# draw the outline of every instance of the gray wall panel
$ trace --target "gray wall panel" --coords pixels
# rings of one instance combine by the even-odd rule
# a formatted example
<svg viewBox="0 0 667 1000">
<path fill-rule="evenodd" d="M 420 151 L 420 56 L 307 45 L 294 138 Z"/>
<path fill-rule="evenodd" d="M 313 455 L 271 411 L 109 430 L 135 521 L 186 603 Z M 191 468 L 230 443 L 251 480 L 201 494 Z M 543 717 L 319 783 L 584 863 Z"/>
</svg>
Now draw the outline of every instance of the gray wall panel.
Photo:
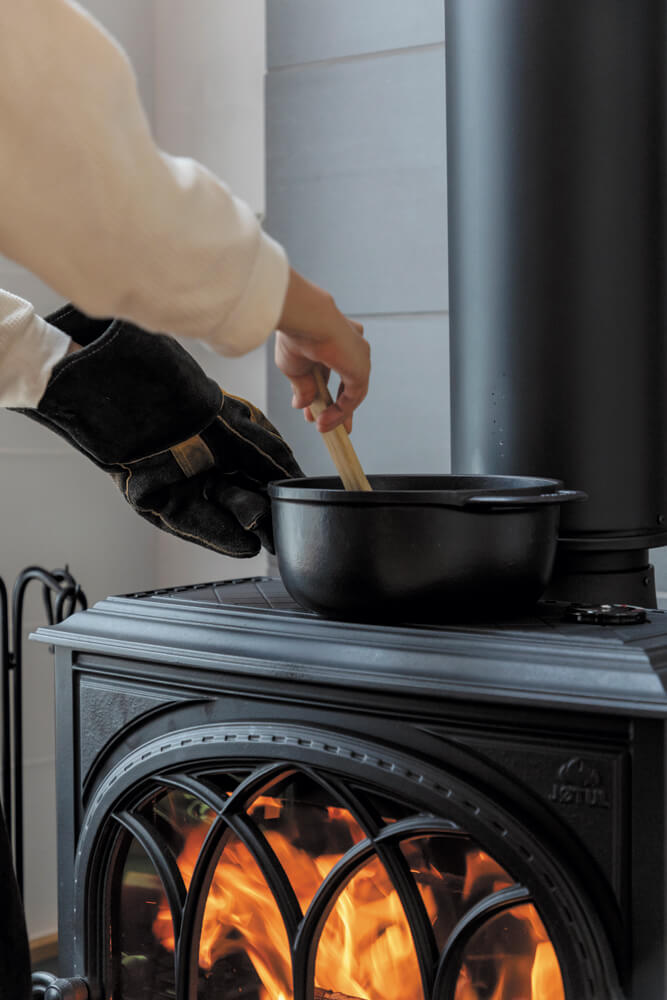
<svg viewBox="0 0 667 1000">
<path fill-rule="evenodd" d="M 404 52 L 350 62 L 316 65 L 269 74 L 267 85 L 267 230 L 286 246 L 294 266 L 334 293 L 342 309 L 353 313 L 438 312 L 448 308 L 447 283 L 445 171 L 444 47 L 413 52 Z"/>
<path fill-rule="evenodd" d="M 444 0 L 268 0 L 268 47 L 270 68 L 267 79 L 267 228 L 287 249 L 292 265 L 333 293 L 344 312 L 362 319 L 372 347 L 372 373 L 369 395 L 356 414 L 352 440 L 367 471 L 388 473 L 447 472 L 450 466 L 445 144 Z M 292 409 L 290 384 L 269 362 L 268 413 L 290 442 L 306 474 L 333 474 L 333 465 L 317 431 Z"/>
<path fill-rule="evenodd" d="M 267 53 L 269 69 L 300 63 L 440 42 L 444 40 L 444 0 L 267 0 Z"/>
<path fill-rule="evenodd" d="M 368 396 L 355 415 L 352 442 L 367 473 L 447 473 L 450 467 L 449 363 L 448 319 L 445 314 L 436 315 L 401 317 L 377 317 L 365 321 L 365 332 L 371 344 L 373 372 Z M 291 390 L 288 380 L 276 372 L 276 376 L 270 378 L 268 406 L 271 417 L 292 446 L 305 473 L 309 475 L 334 475 L 335 471 L 327 450 L 313 426 L 306 423 L 301 412 L 291 409 Z"/>
</svg>

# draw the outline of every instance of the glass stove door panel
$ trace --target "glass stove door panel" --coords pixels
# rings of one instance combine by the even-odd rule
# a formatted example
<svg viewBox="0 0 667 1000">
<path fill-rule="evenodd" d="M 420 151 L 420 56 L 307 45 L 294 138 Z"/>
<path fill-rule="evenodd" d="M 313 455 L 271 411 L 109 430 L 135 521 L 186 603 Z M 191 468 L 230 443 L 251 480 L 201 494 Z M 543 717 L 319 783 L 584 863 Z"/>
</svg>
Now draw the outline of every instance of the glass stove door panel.
<svg viewBox="0 0 667 1000">
<path fill-rule="evenodd" d="M 365 1000 L 424 1000 L 417 957 L 411 933 L 400 898 L 384 866 L 376 857 L 352 877 L 338 897 L 327 919 L 318 942 L 315 969 L 315 986 L 325 991 Z"/>
<path fill-rule="evenodd" d="M 120 898 L 117 916 L 116 934 L 111 936 L 110 944 L 114 983 L 113 996 L 119 996 L 119 1000 L 145 1000 L 147 996 L 158 1000 L 175 997 L 175 977 L 173 955 L 174 928 L 169 909 L 164 904 L 164 892 L 161 880 L 143 848 L 132 838 L 121 877 Z"/>
<path fill-rule="evenodd" d="M 267 781 L 250 777 L 207 804 L 190 791 L 173 788 L 157 794 L 135 811 L 149 829 L 155 829 L 184 886 L 181 917 L 188 909 L 197 916 L 182 920 L 191 936 L 185 943 L 174 928 L 159 865 L 133 840 L 125 860 L 114 942 L 120 941 L 122 956 L 112 1000 L 310 1000 L 566 1000 L 556 954 L 534 906 L 509 903 L 501 914 L 489 910 L 461 946 L 451 947 L 469 915 L 492 897 L 517 888 L 511 875 L 472 838 L 449 821 L 400 808 L 395 817 L 386 801 L 376 808 L 370 790 L 365 806 L 359 806 L 363 789 L 356 787 L 338 799 L 334 782 L 290 769 Z M 457 965 L 443 976 L 441 967 L 450 949 Z M 276 887 L 289 886 L 292 898 L 276 900 Z M 196 885 L 199 901 L 187 889 Z M 215 786 L 225 788 L 224 773 Z"/>
<path fill-rule="evenodd" d="M 364 840 L 365 834 L 349 810 L 341 805 L 334 796 L 306 775 L 298 774 L 279 780 L 249 805 L 247 812 L 267 840 L 287 875 L 301 907 L 305 911 L 330 870 L 353 846 Z"/>
<path fill-rule="evenodd" d="M 257 1000 L 293 1000 L 290 947 L 280 911 L 261 871 L 247 847 L 233 834 L 225 837 L 223 850 L 215 869 L 206 900 L 199 938 L 199 997 L 215 1000 L 234 1000 L 244 995 Z"/>
<path fill-rule="evenodd" d="M 483 851 L 467 834 L 448 834 L 408 839 L 401 842 L 401 850 L 408 864 L 433 927 L 439 951 L 443 948 L 459 920 L 476 904 L 489 895 L 512 885 L 514 880 L 489 854 Z"/>
<path fill-rule="evenodd" d="M 529 904 L 512 908 L 492 918 L 473 935 L 465 951 L 454 1000 L 565 1000 L 563 982 L 556 954 L 534 905 Z"/>
</svg>

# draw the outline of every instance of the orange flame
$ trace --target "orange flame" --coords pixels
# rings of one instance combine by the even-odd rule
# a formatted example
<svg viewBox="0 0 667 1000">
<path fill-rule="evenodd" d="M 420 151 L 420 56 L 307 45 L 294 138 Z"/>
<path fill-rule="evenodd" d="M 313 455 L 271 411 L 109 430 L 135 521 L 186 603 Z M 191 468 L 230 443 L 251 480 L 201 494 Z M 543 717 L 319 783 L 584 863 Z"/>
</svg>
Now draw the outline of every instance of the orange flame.
<svg viewBox="0 0 667 1000">
<path fill-rule="evenodd" d="M 510 885 L 512 880 L 508 877 L 507 873 L 492 857 L 482 850 L 475 850 L 468 853 L 466 871 L 462 892 L 462 901 L 472 903 L 482 895 L 488 895 Z"/>
<path fill-rule="evenodd" d="M 317 951 L 315 969 L 315 987 L 358 1000 L 424 1000 L 414 945 L 400 898 L 379 859 L 375 858 L 358 871 L 340 894 L 323 927 Z M 293 1000 L 291 961 L 288 940 L 277 904 L 249 850 L 232 834 L 225 845 L 210 886 L 202 922 L 198 966 L 207 972 L 223 957 L 245 951 L 261 982 L 260 1000 Z M 514 907 L 509 921 L 504 913 L 493 919 L 471 940 L 457 986 L 456 1000 L 565 1000 L 557 957 L 538 914 L 530 904 Z M 297 846 L 282 833 L 270 828 L 264 834 L 283 866 L 304 912 L 317 890 L 344 852 L 313 854 Z M 510 883 L 507 873 L 484 851 L 468 850 L 465 873 L 458 890 L 464 910 L 482 896 Z M 433 926 L 439 918 L 442 887 L 452 879 L 424 862 L 417 846 L 403 845 Z M 189 833 L 177 865 L 188 888 L 208 826 L 204 822 Z M 164 949 L 174 950 L 174 933 L 169 907 L 164 899 L 153 924 L 153 933 Z M 346 822 L 355 843 L 360 837 L 353 816 L 336 806 L 327 810 L 328 821 Z M 264 819 L 279 819 L 284 803 L 264 796 L 262 800 Z"/>
<path fill-rule="evenodd" d="M 473 938 L 467 950 L 463 970 L 458 982 L 455 1000 L 565 1000 L 564 988 L 556 953 L 537 912 L 532 904 L 521 904 L 493 918 Z"/>
</svg>

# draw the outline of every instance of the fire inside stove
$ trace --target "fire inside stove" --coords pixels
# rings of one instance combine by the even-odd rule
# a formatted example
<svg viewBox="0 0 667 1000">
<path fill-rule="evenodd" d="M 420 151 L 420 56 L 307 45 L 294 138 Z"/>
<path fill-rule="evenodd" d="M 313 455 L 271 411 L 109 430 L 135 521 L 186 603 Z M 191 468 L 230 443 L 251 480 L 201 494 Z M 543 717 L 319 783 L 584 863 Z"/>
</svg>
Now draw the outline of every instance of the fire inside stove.
<svg viewBox="0 0 667 1000">
<path fill-rule="evenodd" d="M 452 1000 L 566 1000 L 557 955 L 534 904 L 520 900 L 485 909 L 485 900 L 508 897 L 516 880 L 460 827 L 364 789 L 340 799 L 340 790 L 304 773 L 285 770 L 259 790 L 253 775 L 225 773 L 200 778 L 202 796 L 180 787 L 164 788 L 137 810 L 138 820 L 169 858 L 184 899 L 192 888 L 199 898 L 184 921 L 138 838 L 131 839 L 122 871 L 117 933 L 122 955 L 113 1000 L 150 1000 L 179 996 L 178 964 L 189 963 L 187 996 L 207 1000 L 430 1000 L 431 996 L 451 996 Z M 471 914 L 486 913 L 473 924 Z M 460 929 L 475 926 L 466 936 Z M 178 944 L 185 932 L 190 940 Z"/>
</svg>

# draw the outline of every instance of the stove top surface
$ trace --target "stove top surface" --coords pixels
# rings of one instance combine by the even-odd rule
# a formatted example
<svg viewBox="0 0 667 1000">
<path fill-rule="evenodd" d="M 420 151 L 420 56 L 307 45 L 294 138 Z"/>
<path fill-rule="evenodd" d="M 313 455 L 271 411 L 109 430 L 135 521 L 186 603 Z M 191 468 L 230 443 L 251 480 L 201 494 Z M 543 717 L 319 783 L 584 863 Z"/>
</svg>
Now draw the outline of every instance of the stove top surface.
<svg viewBox="0 0 667 1000">
<path fill-rule="evenodd" d="M 586 606 L 552 601 L 539 603 L 529 612 L 510 617 L 495 617 L 491 609 L 482 614 L 472 614 L 468 620 L 451 619 L 430 623 L 401 622 L 360 625 L 364 627 L 416 629 L 423 631 L 445 631 L 512 634 L 517 633 L 546 634 L 552 639 L 556 636 L 583 639 L 587 636 L 602 641 L 626 642 L 656 636 L 667 636 L 667 612 L 655 609 L 639 609 L 623 605 Z M 228 611 L 238 610 L 267 615 L 273 618 L 287 617 L 298 620 L 324 623 L 333 619 L 305 610 L 290 596 L 279 577 L 252 577 L 169 588 L 130 595 L 135 600 L 190 602 L 195 604 L 219 607 Z M 352 628 L 360 623 L 348 623 Z"/>
<path fill-rule="evenodd" d="M 34 638 L 76 652 L 77 660 L 87 654 L 139 660 L 241 678 L 240 683 L 255 686 L 261 678 L 309 687 L 324 685 L 346 691 L 398 692 L 403 697 L 487 700 L 618 713 L 645 714 L 667 718 L 667 612 L 648 609 L 641 623 L 627 624 L 615 611 L 605 626 L 580 613 L 580 621 L 571 620 L 572 605 L 556 602 L 539 603 L 529 614 L 503 619 L 494 615 L 428 624 L 397 623 L 369 624 L 332 619 L 302 610 L 292 599 L 278 578 L 258 577 L 190 585 L 108 598 L 86 611 L 76 613 L 59 625 L 39 629 Z"/>
</svg>

